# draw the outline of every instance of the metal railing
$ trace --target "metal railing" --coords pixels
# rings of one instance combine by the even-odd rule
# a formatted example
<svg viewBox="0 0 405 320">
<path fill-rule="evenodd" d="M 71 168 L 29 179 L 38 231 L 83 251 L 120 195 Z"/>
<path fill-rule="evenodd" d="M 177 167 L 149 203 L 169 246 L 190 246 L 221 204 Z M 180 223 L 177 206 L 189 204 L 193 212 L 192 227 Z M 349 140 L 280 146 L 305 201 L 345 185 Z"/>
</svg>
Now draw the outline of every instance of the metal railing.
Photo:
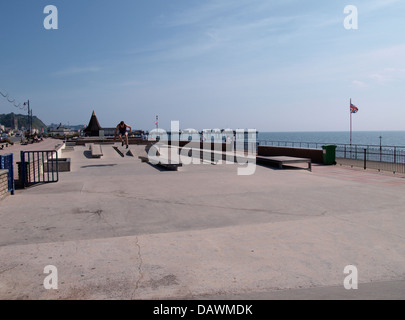
<svg viewBox="0 0 405 320">
<path fill-rule="evenodd" d="M 15 189 L 14 171 L 13 160 L 13 154 L 8 154 L 4 155 L 0 155 L 0 169 L 4 170 L 8 170 L 7 178 L 8 182 L 8 192 L 11 192 L 12 195 L 14 195 Z"/>
<path fill-rule="evenodd" d="M 364 169 L 373 169 L 381 171 L 390 171 L 394 173 L 405 173 L 405 148 L 397 146 L 371 146 L 357 145 L 353 146 L 347 145 L 337 145 L 336 154 L 338 163 L 359 167 L 364 167 Z"/>
<path fill-rule="evenodd" d="M 321 143 L 309 142 L 279 141 L 262 140 L 258 140 L 259 147 L 260 146 L 274 146 L 283 147 L 300 148 L 317 149 L 321 149 L 323 145 L 328 144 L 335 144 L 333 143 Z"/>
<path fill-rule="evenodd" d="M 277 141 L 260 140 L 259 143 L 260 146 L 271 146 L 297 148 L 322 149 L 322 146 L 327 145 L 336 145 L 336 160 L 338 164 L 343 164 L 358 167 L 364 167 L 364 169 L 373 169 L 381 171 L 390 171 L 396 173 L 405 173 L 405 146 L 393 146 L 373 145 L 345 144 L 310 142 Z"/>
<path fill-rule="evenodd" d="M 20 180 L 21 184 L 25 187 L 40 183 L 50 183 L 59 182 L 58 156 L 57 151 L 53 150 L 51 151 L 21 151 L 20 174 L 19 172 Z"/>
</svg>

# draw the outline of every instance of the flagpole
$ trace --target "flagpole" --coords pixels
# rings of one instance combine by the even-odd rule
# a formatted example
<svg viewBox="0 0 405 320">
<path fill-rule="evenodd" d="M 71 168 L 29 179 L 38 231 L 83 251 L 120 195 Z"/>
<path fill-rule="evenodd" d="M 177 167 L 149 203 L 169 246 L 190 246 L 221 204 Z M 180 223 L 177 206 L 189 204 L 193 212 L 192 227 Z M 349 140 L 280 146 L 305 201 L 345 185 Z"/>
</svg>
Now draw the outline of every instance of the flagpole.
<svg viewBox="0 0 405 320">
<path fill-rule="evenodd" d="M 353 127 L 352 116 L 353 115 L 352 108 L 352 98 L 350 98 L 350 109 L 349 107 L 350 113 L 350 151 L 352 147 L 352 131 Z"/>
</svg>

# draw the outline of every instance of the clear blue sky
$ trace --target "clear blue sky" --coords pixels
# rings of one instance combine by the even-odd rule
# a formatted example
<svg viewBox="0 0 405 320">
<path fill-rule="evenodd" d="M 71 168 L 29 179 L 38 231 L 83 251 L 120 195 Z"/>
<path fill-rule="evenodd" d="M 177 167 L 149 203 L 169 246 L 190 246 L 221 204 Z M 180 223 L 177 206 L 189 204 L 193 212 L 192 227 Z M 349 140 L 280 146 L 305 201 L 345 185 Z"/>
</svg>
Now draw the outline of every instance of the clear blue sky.
<svg viewBox="0 0 405 320">
<path fill-rule="evenodd" d="M 154 128 L 155 115 L 160 114 L 160 127 L 169 128 L 171 120 L 179 120 L 181 128 L 255 128 L 263 131 L 349 131 L 349 98 L 360 108 L 359 113 L 354 115 L 354 130 L 405 130 L 405 0 L 334 1 L 270 0 L 84 0 L 14 0 L 0 2 L 0 91 L 20 103 L 29 99 L 35 115 L 46 123 L 87 124 L 94 109 L 102 126 L 111 127 L 124 120 L 135 128 L 150 130 Z M 44 30 L 44 6 L 54 4 L 59 10 L 59 30 Z M 359 11 L 359 30 L 346 30 L 343 25 L 345 5 L 356 5 Z M 25 113 L 0 95 L 0 113 Z"/>
</svg>

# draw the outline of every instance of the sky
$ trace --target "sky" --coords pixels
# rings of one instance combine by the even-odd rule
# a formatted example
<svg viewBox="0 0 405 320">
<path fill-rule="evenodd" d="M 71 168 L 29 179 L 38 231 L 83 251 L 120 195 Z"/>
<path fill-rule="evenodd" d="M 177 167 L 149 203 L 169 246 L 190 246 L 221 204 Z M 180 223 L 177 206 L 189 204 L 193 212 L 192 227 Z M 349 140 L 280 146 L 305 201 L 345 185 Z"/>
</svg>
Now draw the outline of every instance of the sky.
<svg viewBox="0 0 405 320">
<path fill-rule="evenodd" d="M 0 0 L 0 113 L 28 113 L 22 104 L 29 99 L 33 114 L 46 123 L 87 124 L 94 109 L 102 127 L 115 127 L 122 119 L 135 129 L 152 130 L 158 114 L 160 128 L 170 129 L 171 121 L 179 121 L 181 129 L 245 128 L 263 131 L 348 131 L 350 127 L 349 99 L 360 109 L 353 117 L 353 131 L 405 130 L 405 0 L 322 1 L 318 0 L 90 0 Z M 58 30 L 47 30 L 44 26 L 46 5 L 54 5 L 58 11 Z M 343 12 L 346 5 L 354 5 L 358 10 L 358 29 L 345 29 L 344 22 L 348 15 Z"/>
</svg>

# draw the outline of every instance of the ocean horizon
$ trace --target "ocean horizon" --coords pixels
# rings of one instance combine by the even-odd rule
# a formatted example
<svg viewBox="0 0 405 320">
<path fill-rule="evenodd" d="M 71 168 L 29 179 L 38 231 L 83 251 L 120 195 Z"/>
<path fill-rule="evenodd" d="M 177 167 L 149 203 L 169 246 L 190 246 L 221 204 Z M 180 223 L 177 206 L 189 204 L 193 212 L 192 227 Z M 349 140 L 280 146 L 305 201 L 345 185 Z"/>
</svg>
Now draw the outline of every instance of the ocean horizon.
<svg viewBox="0 0 405 320">
<path fill-rule="evenodd" d="M 346 131 L 315 131 L 311 132 L 307 131 L 298 132 L 258 132 L 258 138 L 259 142 L 270 141 L 290 142 L 313 143 L 322 144 L 320 143 L 329 144 L 350 144 L 350 132 Z M 381 141 L 381 146 L 398 146 L 405 147 L 405 131 L 352 131 L 352 144 L 363 145 L 368 145 L 379 146 Z"/>
</svg>

